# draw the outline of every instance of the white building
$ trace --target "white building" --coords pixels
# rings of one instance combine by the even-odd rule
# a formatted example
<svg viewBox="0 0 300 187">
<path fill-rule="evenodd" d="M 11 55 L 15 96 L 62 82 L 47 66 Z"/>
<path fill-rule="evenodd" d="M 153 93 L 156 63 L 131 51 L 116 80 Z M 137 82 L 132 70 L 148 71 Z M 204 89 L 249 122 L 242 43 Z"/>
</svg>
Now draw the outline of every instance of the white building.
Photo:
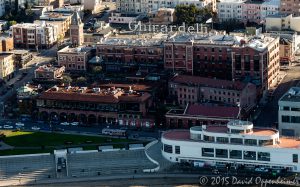
<svg viewBox="0 0 300 187">
<path fill-rule="evenodd" d="M 230 163 L 238 167 L 239 166 L 243 165 L 247 167 L 253 167 L 258 166 L 266 168 L 272 168 L 276 169 L 285 168 L 290 171 L 299 172 L 300 170 L 300 166 L 298 158 L 300 151 L 300 141 L 295 139 L 279 138 L 279 132 L 274 129 L 268 129 L 254 128 L 252 122 L 234 120 L 229 122 L 226 126 L 214 125 L 206 126 L 206 125 L 191 127 L 191 130 L 174 130 L 163 132 L 161 140 L 163 144 L 162 155 L 171 162 L 193 162 L 196 166 L 196 164 L 216 166 L 224 165 Z"/>
<path fill-rule="evenodd" d="M 216 0 L 148 0 L 136 0 L 138 1 L 130 0 L 116 0 L 116 5 L 117 11 L 123 14 L 146 14 L 150 12 L 154 12 L 161 8 L 174 8 L 178 5 L 189 5 L 194 4 L 197 8 L 211 7 L 215 12 L 216 8 Z"/>
<path fill-rule="evenodd" d="M 289 136 L 295 136 L 299 137 L 300 135 L 300 87 L 291 87 L 289 91 L 280 98 L 278 102 L 279 107 L 278 114 L 278 120 L 279 130 L 282 135 Z"/>
<path fill-rule="evenodd" d="M 217 10 L 219 21 L 235 20 L 242 21 L 243 18 L 242 13 L 242 6 L 245 1 L 246 0 L 221 0 L 221 1 L 217 3 Z"/>
<path fill-rule="evenodd" d="M 300 32 L 300 17 L 295 17 L 291 14 L 287 16 L 280 15 L 268 16 L 266 19 L 265 26 L 266 24 L 266 30 L 269 31 L 273 31 L 290 30 Z"/>
<path fill-rule="evenodd" d="M 275 15 L 279 14 L 280 4 L 280 0 L 267 0 L 262 3 L 261 12 L 261 18 L 264 19 L 268 16 L 273 15 Z"/>
<path fill-rule="evenodd" d="M 137 20 L 139 16 L 135 15 L 129 15 L 118 13 L 112 13 L 110 17 L 109 18 L 109 23 L 119 23 L 123 24 L 137 21 Z"/>
</svg>

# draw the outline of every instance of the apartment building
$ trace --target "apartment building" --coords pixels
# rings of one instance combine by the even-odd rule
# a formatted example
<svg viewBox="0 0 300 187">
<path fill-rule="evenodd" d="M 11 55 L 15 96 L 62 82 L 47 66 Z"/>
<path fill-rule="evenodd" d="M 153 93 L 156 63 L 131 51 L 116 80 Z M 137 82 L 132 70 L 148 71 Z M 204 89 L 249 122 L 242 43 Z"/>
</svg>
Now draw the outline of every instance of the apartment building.
<svg viewBox="0 0 300 187">
<path fill-rule="evenodd" d="M 130 67 L 137 67 L 142 66 L 145 68 L 149 67 L 152 68 L 162 68 L 163 64 L 164 54 L 163 42 L 167 37 L 167 35 L 152 36 L 144 35 L 141 37 L 135 38 L 135 36 L 125 36 L 123 37 L 115 37 L 105 38 L 98 42 L 96 46 L 96 52 L 97 56 L 101 56 L 105 65 L 107 71 L 119 71 L 122 69 Z"/>
<path fill-rule="evenodd" d="M 0 52 L 8 52 L 13 50 L 14 48 L 14 42 L 12 37 L 0 37 Z"/>
<path fill-rule="evenodd" d="M 211 33 L 209 34 L 196 34 L 192 36 L 185 34 L 175 36 L 164 42 L 164 60 L 165 68 L 177 72 L 184 72 L 192 75 L 196 75 L 204 77 L 232 80 L 252 80 L 257 85 L 261 86 L 262 90 L 266 90 L 273 84 L 277 82 L 277 77 L 279 70 L 279 37 L 271 37 L 263 35 L 258 36 L 244 37 L 233 35 L 224 35 L 220 33 Z"/>
<path fill-rule="evenodd" d="M 243 4 L 244 4 L 246 0 L 221 0 L 221 1 L 217 3 L 217 8 L 218 18 L 220 22 L 232 20 L 236 20 L 242 22 L 244 18 L 243 15 Z"/>
<path fill-rule="evenodd" d="M 37 101 L 37 105 L 39 112 L 40 119 L 45 120 L 50 120 L 54 121 L 56 120 L 73 122 L 74 121 L 81 122 L 84 124 L 96 124 L 100 125 L 113 124 L 118 124 L 123 126 L 146 127 L 151 127 L 155 126 L 154 119 L 148 116 L 148 111 L 152 104 L 152 96 L 148 93 L 141 93 L 131 88 L 122 89 L 114 86 L 109 88 L 97 87 L 93 88 L 81 87 L 83 88 L 73 87 L 59 87 L 55 86 L 41 94 Z"/>
<path fill-rule="evenodd" d="M 66 71 L 86 71 L 87 69 L 87 63 L 91 56 L 91 47 L 79 46 L 81 47 L 72 48 L 68 46 L 58 51 L 57 56 L 58 54 L 58 65 L 60 66 L 64 66 Z"/>
<path fill-rule="evenodd" d="M 284 15 L 288 15 L 292 14 L 294 16 L 300 16 L 300 0 L 292 0 L 294 1 L 288 0 L 280 0 L 281 4 L 280 9 L 280 13 Z"/>
<path fill-rule="evenodd" d="M 64 4 L 64 0 L 38 0 L 38 5 L 41 6 L 47 6 L 52 5 L 54 9 L 55 8 L 58 8 L 63 6 Z"/>
<path fill-rule="evenodd" d="M 69 31 L 71 22 L 71 18 L 73 14 L 73 12 L 69 10 L 70 11 L 62 11 L 64 12 L 58 11 L 49 11 L 42 13 L 44 14 L 40 16 L 40 20 L 36 20 L 35 23 L 45 22 L 46 24 L 50 24 L 54 25 L 58 27 L 58 34 L 64 36 L 65 36 L 65 33 Z"/>
<path fill-rule="evenodd" d="M 10 28 L 11 32 L 11 36 L 13 37 L 15 47 L 32 48 L 36 49 L 37 48 L 49 48 L 53 46 L 56 43 L 57 39 L 57 26 L 55 26 L 51 24 L 46 24 L 45 22 L 41 22 L 40 24 L 27 23 L 23 23 L 14 25 Z"/>
<path fill-rule="evenodd" d="M 7 81 L 10 79 L 14 76 L 15 67 L 14 62 L 14 58 L 13 54 L 0 53 L 0 79 Z"/>
<path fill-rule="evenodd" d="M 278 127 L 281 134 L 285 136 L 292 136 L 299 137 L 300 135 L 300 129 L 299 125 L 300 121 L 300 109 L 299 105 L 300 99 L 300 87 L 293 87 L 279 99 L 278 103 L 279 107 L 278 112 Z"/>
<path fill-rule="evenodd" d="M 280 0 L 275 0 L 257 1 L 237 0 L 239 1 L 229 0 L 222 0 L 217 4 L 218 10 L 218 17 L 220 22 L 225 21 L 236 20 L 243 23 L 252 22 L 259 24 L 260 24 L 264 23 L 267 16 L 273 15 L 277 15 L 279 12 L 280 4 Z"/>
<path fill-rule="evenodd" d="M 159 24 L 166 25 L 171 24 L 176 21 L 175 9 L 169 8 L 161 8 L 154 12 L 148 13 L 150 23 L 155 24 Z"/>
<path fill-rule="evenodd" d="M 128 0 L 117 0 L 116 3 L 116 7 L 117 11 L 123 14 L 147 14 L 151 12 L 155 12 L 161 8 L 174 8 L 178 5 L 189 5 L 193 4 L 198 8 L 210 7 L 213 11 L 216 11 L 216 0 L 201 0 L 203 1 L 195 0 L 177 0 L 173 1 L 169 0 L 155 0 L 157 1 L 149 0 L 151 1 L 145 0 L 134 0 L 136 1 Z"/>
<path fill-rule="evenodd" d="M 300 32 L 300 16 L 298 16 L 296 17 L 291 14 L 286 16 L 285 15 L 277 14 L 279 15 L 270 16 L 266 18 L 266 24 L 265 22 L 266 30 L 269 31 L 276 31 L 289 30 L 293 31 Z"/>
<path fill-rule="evenodd" d="M 256 98 L 257 94 L 255 85 L 251 83 L 244 83 L 237 81 L 220 80 L 216 79 L 194 76 L 182 75 L 178 75 L 169 80 L 169 96 L 175 100 L 180 106 L 184 107 L 188 104 L 192 104 L 203 103 L 208 102 L 221 103 L 233 106 L 238 106 L 246 112 L 250 111 L 254 107 L 256 106 Z"/>
</svg>

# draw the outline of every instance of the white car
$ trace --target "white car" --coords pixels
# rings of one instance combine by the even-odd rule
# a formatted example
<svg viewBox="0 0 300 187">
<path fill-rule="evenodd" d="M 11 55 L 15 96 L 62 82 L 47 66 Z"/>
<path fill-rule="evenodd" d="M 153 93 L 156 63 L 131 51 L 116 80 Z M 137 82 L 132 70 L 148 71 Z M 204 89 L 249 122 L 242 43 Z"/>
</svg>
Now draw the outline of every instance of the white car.
<svg viewBox="0 0 300 187">
<path fill-rule="evenodd" d="M 18 122 L 14 125 L 21 127 L 24 127 L 24 123 Z"/>
<path fill-rule="evenodd" d="M 35 130 L 40 130 L 40 127 L 34 126 L 30 129 Z"/>
<path fill-rule="evenodd" d="M 62 122 L 64 123 L 60 123 L 60 124 L 66 126 L 70 124 L 67 122 Z"/>
<path fill-rule="evenodd" d="M 79 122 L 72 122 L 71 125 L 76 126 L 80 125 L 79 124 Z"/>
<path fill-rule="evenodd" d="M 267 168 L 257 168 L 256 167 L 255 172 L 261 172 L 265 173 L 269 171 Z"/>
<path fill-rule="evenodd" d="M 13 129 L 13 126 L 9 125 L 4 125 L 3 128 L 6 129 Z"/>
</svg>

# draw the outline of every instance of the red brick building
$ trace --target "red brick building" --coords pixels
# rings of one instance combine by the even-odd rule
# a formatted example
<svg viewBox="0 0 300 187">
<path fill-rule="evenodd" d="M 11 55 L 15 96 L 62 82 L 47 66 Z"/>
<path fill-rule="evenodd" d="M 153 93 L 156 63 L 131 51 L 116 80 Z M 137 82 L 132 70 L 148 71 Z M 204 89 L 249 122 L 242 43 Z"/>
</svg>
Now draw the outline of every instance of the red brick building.
<svg viewBox="0 0 300 187">
<path fill-rule="evenodd" d="M 131 38 L 107 38 L 100 41 L 97 45 L 97 56 L 101 57 L 106 67 L 106 70 L 111 71 L 120 71 L 122 68 L 138 66 L 140 67 L 163 68 L 163 63 L 164 55 L 163 51 L 164 49 L 162 43 L 164 38 L 151 38 L 147 39 L 137 38 L 139 39 Z"/>
<path fill-rule="evenodd" d="M 237 107 L 216 106 L 210 105 L 196 105 L 192 104 L 190 105 L 188 104 L 185 109 L 173 109 L 168 112 L 167 111 L 166 117 L 167 127 L 172 128 L 188 128 L 193 126 L 210 125 L 217 124 L 224 125 L 229 121 L 233 119 L 238 119 L 239 117 L 239 108 Z"/>
<path fill-rule="evenodd" d="M 172 78 L 169 82 L 169 96 L 177 103 L 182 107 L 184 107 L 188 104 L 193 104 L 207 102 L 211 102 L 230 105 L 234 106 L 238 106 L 245 111 L 249 111 L 256 106 L 257 100 L 256 98 L 257 94 L 255 85 L 251 83 L 243 83 L 239 81 L 235 81 L 221 80 L 201 77 L 185 75 L 179 75 Z"/>
<path fill-rule="evenodd" d="M 175 72 L 183 72 L 191 75 L 195 75 L 205 77 L 233 80 L 244 80 L 251 81 L 266 90 L 273 84 L 277 83 L 277 76 L 279 72 L 279 37 L 275 38 L 264 36 L 265 35 L 247 38 L 238 36 L 209 33 L 205 35 L 177 35 L 167 40 L 164 44 L 165 49 L 164 54 L 164 65 L 166 69 L 169 69 Z"/>
<path fill-rule="evenodd" d="M 58 87 L 56 86 L 42 93 L 37 100 L 37 106 L 39 111 L 39 115 L 42 120 L 48 120 L 55 121 L 55 120 L 72 122 L 77 121 L 86 124 L 115 124 L 140 127 L 151 127 L 155 125 L 154 120 L 148 116 L 148 110 L 152 105 L 152 96 L 148 93 L 139 93 L 129 88 L 128 90 L 114 87 L 108 88 L 64 87 Z"/>
</svg>

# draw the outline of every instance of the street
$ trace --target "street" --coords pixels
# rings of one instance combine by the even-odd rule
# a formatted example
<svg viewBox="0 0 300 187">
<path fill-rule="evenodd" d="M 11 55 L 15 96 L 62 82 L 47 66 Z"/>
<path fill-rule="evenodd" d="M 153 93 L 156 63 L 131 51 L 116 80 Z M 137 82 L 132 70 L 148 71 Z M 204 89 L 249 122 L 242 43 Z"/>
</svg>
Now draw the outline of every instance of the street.
<svg viewBox="0 0 300 187">
<path fill-rule="evenodd" d="M 290 87 L 296 86 L 299 82 L 300 78 L 300 73 L 299 75 L 300 70 L 300 66 L 290 66 L 288 70 L 286 71 L 287 75 L 285 77 L 274 92 L 274 96 L 271 101 L 268 102 L 262 109 L 260 114 L 256 120 L 255 122 L 255 126 L 266 127 L 272 127 L 275 122 L 278 122 L 278 100 L 288 91 Z"/>
<path fill-rule="evenodd" d="M 16 125 L 14 125 L 18 122 L 24 123 L 24 127 L 22 127 L 22 131 L 23 130 L 33 131 L 31 127 L 37 127 L 41 128 L 37 131 L 49 132 L 53 132 L 51 131 L 58 128 L 60 133 L 83 134 L 82 135 L 86 134 L 95 135 L 101 135 L 102 129 L 107 127 L 112 128 L 120 128 L 119 126 L 107 125 L 82 126 L 67 125 L 63 125 L 59 124 L 58 125 L 54 125 L 51 127 L 49 123 L 41 121 L 25 121 L 14 119 L 1 119 L 0 122 L 0 130 L 3 129 L 5 130 L 4 125 L 8 125 L 13 126 L 13 129 L 17 129 Z M 153 132 L 141 131 L 131 130 L 127 130 L 128 137 L 132 139 L 151 140 L 154 138 L 156 139 L 159 137 L 160 131 L 154 130 Z M 12 130 L 10 129 L 5 129 L 8 130 Z"/>
</svg>

